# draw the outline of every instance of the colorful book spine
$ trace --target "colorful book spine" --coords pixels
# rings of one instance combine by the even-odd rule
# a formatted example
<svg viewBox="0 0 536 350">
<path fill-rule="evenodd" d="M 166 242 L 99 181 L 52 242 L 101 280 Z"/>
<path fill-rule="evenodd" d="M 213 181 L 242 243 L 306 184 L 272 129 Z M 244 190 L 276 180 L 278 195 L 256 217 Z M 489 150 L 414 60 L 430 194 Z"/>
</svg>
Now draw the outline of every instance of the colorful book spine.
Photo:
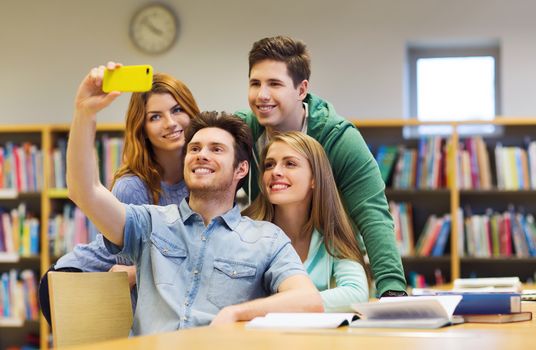
<svg viewBox="0 0 536 350">
<path fill-rule="evenodd" d="M 445 253 L 446 244 L 450 235 L 451 229 L 451 218 L 448 214 L 444 216 L 443 223 L 437 238 L 437 240 L 431 252 L 431 256 L 441 256 Z"/>
</svg>

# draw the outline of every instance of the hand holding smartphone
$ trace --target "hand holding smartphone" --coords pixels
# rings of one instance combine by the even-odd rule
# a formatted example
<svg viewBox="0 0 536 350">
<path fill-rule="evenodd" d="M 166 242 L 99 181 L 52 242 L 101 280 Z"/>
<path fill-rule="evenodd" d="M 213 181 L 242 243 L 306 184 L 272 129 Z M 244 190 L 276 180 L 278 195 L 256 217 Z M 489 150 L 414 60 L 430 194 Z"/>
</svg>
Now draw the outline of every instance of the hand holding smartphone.
<svg viewBox="0 0 536 350">
<path fill-rule="evenodd" d="M 131 66 L 122 66 L 112 70 L 106 69 L 104 72 L 102 88 L 103 92 L 108 93 L 112 91 L 129 92 L 142 92 L 151 90 L 153 78 L 153 68 L 149 65 L 133 65 Z"/>
</svg>

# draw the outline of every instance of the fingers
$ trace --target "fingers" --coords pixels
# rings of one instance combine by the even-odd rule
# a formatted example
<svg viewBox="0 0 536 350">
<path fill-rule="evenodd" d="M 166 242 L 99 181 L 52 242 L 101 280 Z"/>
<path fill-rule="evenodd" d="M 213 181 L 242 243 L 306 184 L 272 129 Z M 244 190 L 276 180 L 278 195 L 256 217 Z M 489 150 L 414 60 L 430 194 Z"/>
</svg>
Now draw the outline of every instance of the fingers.
<svg viewBox="0 0 536 350">
<path fill-rule="evenodd" d="M 117 97 L 121 95 L 121 92 L 115 91 L 113 91 L 105 95 L 102 102 L 103 103 L 103 107 L 106 107 L 112 103 Z"/>
<path fill-rule="evenodd" d="M 92 83 L 96 86 L 100 88 L 102 85 L 102 81 L 104 74 L 105 69 L 112 70 L 119 68 L 123 64 L 110 61 L 105 65 L 101 65 L 92 69 L 91 70 L 89 74 L 89 78 Z"/>
<path fill-rule="evenodd" d="M 110 70 L 111 70 L 121 67 L 122 65 L 121 63 L 117 63 L 113 61 L 109 61 L 106 65 L 106 68 Z"/>
</svg>

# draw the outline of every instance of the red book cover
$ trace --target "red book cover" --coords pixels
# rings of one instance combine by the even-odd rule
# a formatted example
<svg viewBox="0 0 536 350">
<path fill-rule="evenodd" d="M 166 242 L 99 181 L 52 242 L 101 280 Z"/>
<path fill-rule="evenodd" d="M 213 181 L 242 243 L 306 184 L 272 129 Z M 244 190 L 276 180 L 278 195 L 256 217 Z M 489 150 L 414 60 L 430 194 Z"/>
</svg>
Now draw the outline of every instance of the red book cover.
<svg viewBox="0 0 536 350">
<path fill-rule="evenodd" d="M 16 189 L 20 192 L 22 187 L 21 178 L 21 162 L 19 152 L 19 147 L 15 145 L 13 147 L 13 155 L 15 163 L 15 185 Z"/>
<path fill-rule="evenodd" d="M 0 188 L 4 188 L 4 165 L 5 167 L 4 160 L 4 148 L 2 147 L 0 147 Z"/>
<path fill-rule="evenodd" d="M 501 234 L 500 239 L 500 251 L 502 256 L 509 257 L 512 255 L 512 245 L 511 218 L 509 212 L 505 212 L 503 217 Z"/>
<path fill-rule="evenodd" d="M 423 247 L 421 256 L 430 256 L 432 250 L 437 240 L 437 238 L 442 227 L 444 222 L 444 218 L 440 218 L 435 222 L 435 226 L 434 226 L 430 236 L 426 242 L 425 241 L 425 246 Z"/>
</svg>

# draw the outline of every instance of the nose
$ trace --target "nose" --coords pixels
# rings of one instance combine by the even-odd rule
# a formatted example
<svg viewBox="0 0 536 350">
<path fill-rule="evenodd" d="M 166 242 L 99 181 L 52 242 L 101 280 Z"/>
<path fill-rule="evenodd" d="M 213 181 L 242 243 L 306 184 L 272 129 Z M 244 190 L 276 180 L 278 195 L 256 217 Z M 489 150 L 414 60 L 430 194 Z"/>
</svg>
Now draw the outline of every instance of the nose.
<svg viewBox="0 0 536 350">
<path fill-rule="evenodd" d="M 208 152 L 207 148 L 206 147 L 202 147 L 197 154 L 197 159 L 200 160 L 207 160 L 208 158 L 207 154 Z"/>
<path fill-rule="evenodd" d="M 272 177 L 281 177 L 283 174 L 283 168 L 280 164 L 276 164 L 272 169 Z"/>
<path fill-rule="evenodd" d="M 266 85 L 261 85 L 259 88 L 257 96 L 259 100 L 265 101 L 270 99 L 270 95 L 268 87 L 264 86 Z"/>
<path fill-rule="evenodd" d="M 173 116 L 169 113 L 166 113 L 165 116 L 164 120 L 165 128 L 169 129 L 173 129 L 176 127 L 177 123 L 177 122 Z"/>
</svg>

